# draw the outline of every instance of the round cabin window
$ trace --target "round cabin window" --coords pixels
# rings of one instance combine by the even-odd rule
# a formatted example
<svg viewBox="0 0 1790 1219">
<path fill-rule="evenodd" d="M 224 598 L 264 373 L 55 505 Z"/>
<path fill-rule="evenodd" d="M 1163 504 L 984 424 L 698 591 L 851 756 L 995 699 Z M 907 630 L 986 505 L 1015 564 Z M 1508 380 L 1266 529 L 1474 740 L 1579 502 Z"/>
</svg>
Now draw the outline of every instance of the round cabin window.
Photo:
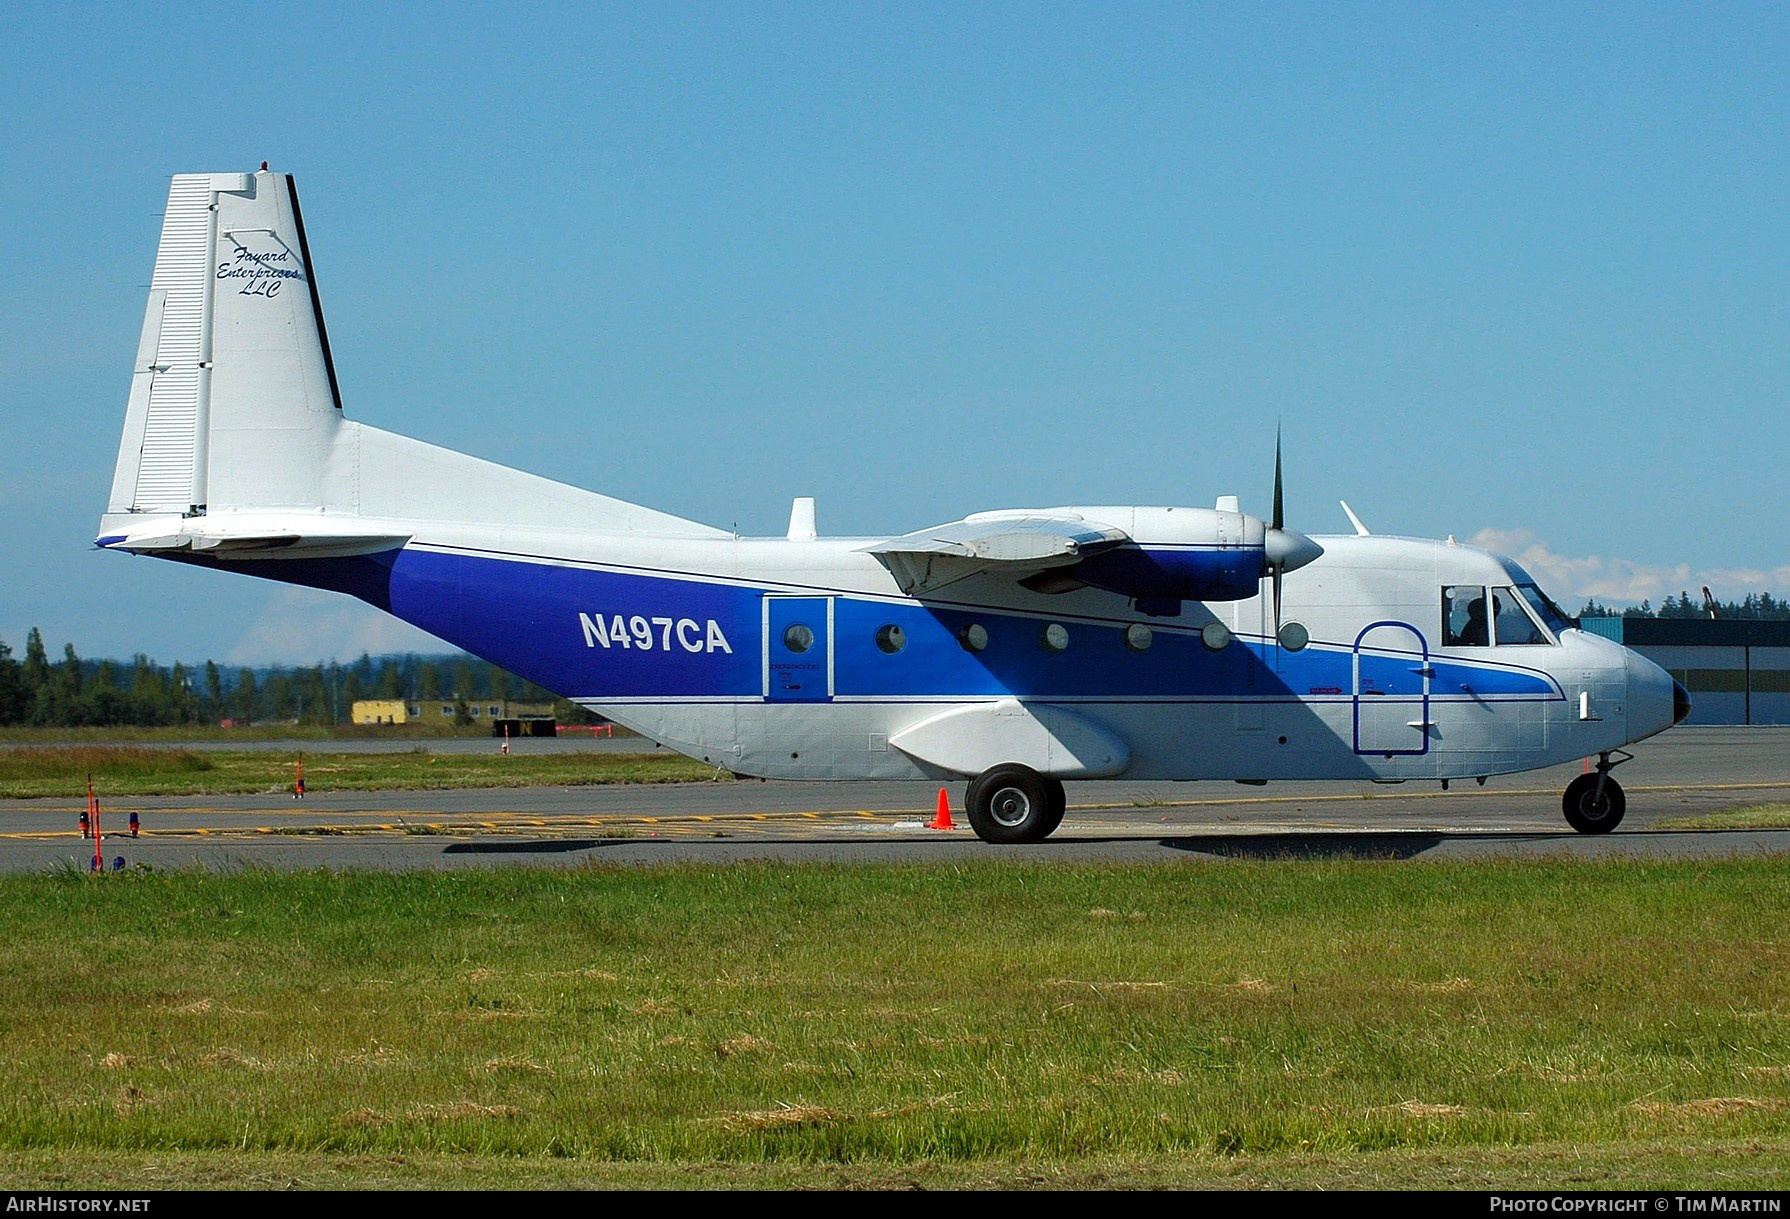
<svg viewBox="0 0 1790 1219">
<path fill-rule="evenodd" d="M 782 636 L 785 647 L 791 652 L 797 654 L 806 653 L 813 645 L 815 637 L 813 631 L 808 626 L 798 623 L 787 627 Z"/>
</svg>

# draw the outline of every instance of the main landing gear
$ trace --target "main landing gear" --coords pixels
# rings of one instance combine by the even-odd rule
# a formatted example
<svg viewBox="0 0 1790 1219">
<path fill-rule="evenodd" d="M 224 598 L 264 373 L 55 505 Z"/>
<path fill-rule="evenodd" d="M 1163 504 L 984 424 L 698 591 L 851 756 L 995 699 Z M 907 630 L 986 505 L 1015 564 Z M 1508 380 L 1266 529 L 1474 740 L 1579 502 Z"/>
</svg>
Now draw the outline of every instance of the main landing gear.
<svg viewBox="0 0 1790 1219">
<path fill-rule="evenodd" d="M 1626 802 L 1622 788 L 1608 773 L 1615 766 L 1632 759 L 1633 755 L 1620 750 L 1601 753 L 1595 771 L 1578 777 L 1569 784 L 1563 796 L 1563 809 L 1566 820 L 1578 832 L 1588 834 L 1606 833 L 1614 829 L 1624 817 Z M 1620 753 L 1620 757 L 1612 759 L 1612 753 Z"/>
<path fill-rule="evenodd" d="M 1038 842 L 1056 830 L 1065 816 L 1066 798 L 1063 783 L 1019 764 L 1007 764 L 991 768 L 971 781 L 966 798 L 968 818 L 976 834 L 986 842 L 1004 844 Z"/>
</svg>

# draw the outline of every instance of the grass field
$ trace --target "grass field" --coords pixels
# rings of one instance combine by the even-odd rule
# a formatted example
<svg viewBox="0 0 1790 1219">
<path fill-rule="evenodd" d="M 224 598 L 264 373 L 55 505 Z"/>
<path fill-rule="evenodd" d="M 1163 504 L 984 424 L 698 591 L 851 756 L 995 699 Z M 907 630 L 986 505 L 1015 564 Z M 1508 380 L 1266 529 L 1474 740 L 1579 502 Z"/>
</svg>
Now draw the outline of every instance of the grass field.
<svg viewBox="0 0 1790 1219">
<path fill-rule="evenodd" d="M 193 741 L 342 740 L 399 739 L 420 741 L 447 739 L 493 739 L 488 724 L 461 725 L 449 722 L 415 722 L 403 725 L 320 725 L 285 723 L 271 723 L 226 728 L 213 724 L 161 726 L 50 727 L 28 726 L 0 727 L 0 743 L 50 745 L 72 743 L 175 743 Z M 616 728 L 615 735 L 629 735 L 625 729 Z"/>
<path fill-rule="evenodd" d="M 1789 863 L 1769 858 L 1709 862 L 1271 863 L 1053 867 L 1013 864 L 460 871 L 440 874 L 131 873 L 0 878 L 1 1174 L 12 1188 L 198 1184 L 780 1186 L 1286 1185 L 1777 1188 L 1790 1185 Z"/>
<path fill-rule="evenodd" d="M 83 797 L 88 775 L 103 797 L 158 795 L 247 793 L 291 789 L 299 756 L 253 751 L 197 751 L 161 746 L 78 745 L 26 746 L 0 750 L 0 798 Z M 422 749 L 401 753 L 321 753 L 302 757 L 308 790 L 408 790 L 672 782 L 731 778 L 713 767 L 672 755 L 595 752 L 536 754 L 436 754 Z"/>
<path fill-rule="evenodd" d="M 1790 827 L 1790 802 L 1774 802 L 1664 820 L 1658 823 L 1658 828 L 1673 829 L 1769 829 Z"/>
</svg>

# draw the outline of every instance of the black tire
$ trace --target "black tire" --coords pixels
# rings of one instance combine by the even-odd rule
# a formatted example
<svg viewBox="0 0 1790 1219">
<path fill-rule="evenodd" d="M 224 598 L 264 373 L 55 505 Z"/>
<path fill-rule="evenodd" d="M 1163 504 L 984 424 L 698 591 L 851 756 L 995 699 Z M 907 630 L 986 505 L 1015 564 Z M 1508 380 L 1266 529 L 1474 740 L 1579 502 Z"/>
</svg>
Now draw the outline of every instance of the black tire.
<svg viewBox="0 0 1790 1219">
<path fill-rule="evenodd" d="M 1038 838 L 1042 839 L 1047 837 L 1060 827 L 1066 813 L 1066 792 L 1061 781 L 1049 776 L 1042 778 L 1046 790 L 1047 812 L 1046 822 Z"/>
<path fill-rule="evenodd" d="M 1594 773 L 1579 776 L 1568 785 L 1563 798 L 1563 810 L 1567 821 L 1578 833 L 1597 834 L 1610 832 L 1622 821 L 1626 806 L 1625 796 L 1619 784 L 1607 776 L 1603 778 L 1601 799 L 1598 792 L 1599 776 Z"/>
<path fill-rule="evenodd" d="M 1004 765 L 991 768 L 971 783 L 966 799 L 966 808 L 972 828 L 983 841 L 999 845 L 1038 841 L 1056 827 L 1050 821 L 1051 802 L 1048 781 L 1026 766 Z"/>
</svg>

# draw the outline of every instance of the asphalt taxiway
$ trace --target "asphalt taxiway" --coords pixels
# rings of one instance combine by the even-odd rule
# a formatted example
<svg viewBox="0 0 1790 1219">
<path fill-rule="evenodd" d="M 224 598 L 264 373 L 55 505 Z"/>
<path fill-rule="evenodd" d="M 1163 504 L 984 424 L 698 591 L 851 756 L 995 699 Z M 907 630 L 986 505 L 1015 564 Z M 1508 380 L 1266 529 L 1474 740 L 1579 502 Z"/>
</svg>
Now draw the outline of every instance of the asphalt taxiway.
<svg viewBox="0 0 1790 1219">
<path fill-rule="evenodd" d="M 1684 826 L 1684 819 L 1737 807 L 1790 801 L 1790 728 L 1679 728 L 1635 748 L 1636 758 L 1614 772 L 1629 796 L 1626 820 L 1613 834 L 1585 837 L 1568 829 L 1560 812 L 1560 794 L 1583 763 L 1474 783 L 1378 785 L 1358 782 L 1283 783 L 1257 788 L 1225 783 L 1070 783 L 1064 824 L 1046 843 L 998 848 L 976 840 L 962 816 L 963 783 L 949 786 L 956 830 L 931 829 L 938 785 L 922 783 L 800 783 L 755 781 L 415 792 L 332 792 L 314 787 L 301 802 L 282 792 L 224 797 L 142 797 L 102 800 L 103 858 L 133 867 L 404 869 L 518 865 L 721 863 L 752 859 L 803 861 L 1093 860 L 1318 857 L 1397 859 L 1532 855 L 1575 857 L 1677 857 L 1790 852 L 1790 830 L 1721 830 Z M 89 867 L 94 845 L 78 832 L 84 794 L 65 799 L 0 801 L 0 872 Z M 142 834 L 133 840 L 126 829 L 131 811 L 138 814 Z M 304 742 L 308 756 L 329 752 L 330 742 Z"/>
</svg>

